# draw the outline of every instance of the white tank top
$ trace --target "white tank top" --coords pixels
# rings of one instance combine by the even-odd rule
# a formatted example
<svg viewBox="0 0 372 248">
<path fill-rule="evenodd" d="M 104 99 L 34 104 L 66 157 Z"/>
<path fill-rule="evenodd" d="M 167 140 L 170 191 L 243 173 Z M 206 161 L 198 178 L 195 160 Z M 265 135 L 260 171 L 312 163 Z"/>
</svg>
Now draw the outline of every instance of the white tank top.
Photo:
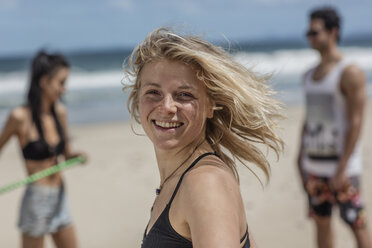
<svg viewBox="0 0 372 248">
<path fill-rule="evenodd" d="M 306 102 L 306 129 L 304 135 L 304 154 L 302 160 L 305 171 L 315 175 L 329 177 L 334 175 L 338 165 L 338 161 L 344 149 L 344 141 L 346 132 L 348 127 L 346 103 L 340 88 L 340 79 L 345 67 L 351 64 L 349 61 L 341 60 L 327 75 L 320 80 L 316 81 L 312 79 L 315 68 L 310 69 L 304 76 L 304 80 L 303 84 Z M 359 175 L 362 171 L 362 162 L 361 145 L 359 139 L 352 154 L 347 162 L 346 173 L 348 176 Z"/>
</svg>

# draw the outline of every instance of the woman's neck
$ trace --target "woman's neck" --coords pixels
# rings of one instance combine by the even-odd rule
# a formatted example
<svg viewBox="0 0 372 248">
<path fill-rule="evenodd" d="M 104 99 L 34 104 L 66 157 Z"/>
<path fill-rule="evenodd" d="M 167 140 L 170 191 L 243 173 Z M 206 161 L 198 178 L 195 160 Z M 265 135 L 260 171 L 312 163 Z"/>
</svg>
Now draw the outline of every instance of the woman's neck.
<svg viewBox="0 0 372 248">
<path fill-rule="evenodd" d="M 183 168 L 188 165 L 198 153 L 198 150 L 204 149 L 208 149 L 207 146 L 209 146 L 205 140 L 206 139 L 202 139 L 191 143 L 185 147 L 179 149 L 169 150 L 155 149 L 156 156 L 160 175 L 160 181 L 161 183 L 168 177 L 177 170 L 179 170 L 175 174 L 179 173 L 179 171 L 183 171 Z"/>
<path fill-rule="evenodd" d="M 53 104 L 53 102 L 52 102 L 48 99 L 46 97 L 42 97 L 41 100 L 41 114 L 45 114 L 47 115 L 51 114 L 51 108 Z"/>
</svg>

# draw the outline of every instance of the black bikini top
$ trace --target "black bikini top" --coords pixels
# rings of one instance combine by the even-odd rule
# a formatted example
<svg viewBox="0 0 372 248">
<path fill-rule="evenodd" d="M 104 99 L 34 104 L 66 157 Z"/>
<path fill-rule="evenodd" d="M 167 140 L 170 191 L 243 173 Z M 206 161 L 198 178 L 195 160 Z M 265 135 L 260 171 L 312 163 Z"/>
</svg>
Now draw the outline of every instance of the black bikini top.
<svg viewBox="0 0 372 248">
<path fill-rule="evenodd" d="M 37 140 L 28 142 L 22 149 L 23 157 L 28 160 L 42 160 L 55 156 L 62 154 L 65 150 L 65 142 L 63 134 L 63 131 L 60 123 L 54 110 L 52 113 L 60 139 L 59 143 L 53 147 L 48 144 L 43 136 L 44 135 L 40 135 L 42 133 L 40 125 L 36 125 L 39 133 L 40 138 Z"/>
<path fill-rule="evenodd" d="M 169 211 L 173 200 L 177 192 L 186 173 L 199 161 L 206 156 L 212 155 L 219 156 L 216 152 L 209 152 L 201 155 L 196 159 L 192 163 L 181 176 L 169 202 L 148 233 L 147 232 L 148 226 L 146 227 L 142 243 L 141 248 L 193 248 L 192 242 L 184 237 L 175 231 L 172 226 L 169 219 Z M 248 227 L 243 237 L 241 238 L 240 243 L 244 243 L 242 248 L 250 248 L 250 242 L 249 237 Z"/>
</svg>

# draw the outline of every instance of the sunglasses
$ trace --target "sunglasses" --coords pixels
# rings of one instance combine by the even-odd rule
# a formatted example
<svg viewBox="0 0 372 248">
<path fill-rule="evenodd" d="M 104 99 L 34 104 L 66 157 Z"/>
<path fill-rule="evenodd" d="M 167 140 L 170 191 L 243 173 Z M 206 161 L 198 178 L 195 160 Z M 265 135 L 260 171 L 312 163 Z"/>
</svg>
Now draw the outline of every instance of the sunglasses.
<svg viewBox="0 0 372 248">
<path fill-rule="evenodd" d="M 305 35 L 308 37 L 315 37 L 321 32 L 318 30 L 313 30 L 311 29 L 307 31 Z"/>
</svg>

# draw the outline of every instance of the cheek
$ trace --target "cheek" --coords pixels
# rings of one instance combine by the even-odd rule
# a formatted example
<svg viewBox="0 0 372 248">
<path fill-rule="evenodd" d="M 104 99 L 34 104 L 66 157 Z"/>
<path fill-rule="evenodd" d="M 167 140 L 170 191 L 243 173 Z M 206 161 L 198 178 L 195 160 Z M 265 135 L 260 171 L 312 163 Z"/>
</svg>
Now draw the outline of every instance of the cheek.
<svg viewBox="0 0 372 248">
<path fill-rule="evenodd" d="M 54 97 L 56 95 L 56 91 L 54 87 L 52 86 L 54 85 L 49 85 L 51 86 L 46 89 L 45 90 L 46 95 L 48 95 L 50 97 Z"/>
<path fill-rule="evenodd" d="M 139 116 L 141 120 L 142 123 L 144 115 L 145 114 L 145 110 L 143 104 L 142 105 L 140 101 L 138 105 L 138 110 Z"/>
<path fill-rule="evenodd" d="M 203 125 L 200 123 L 203 123 L 205 121 L 206 117 L 203 111 L 202 112 L 203 106 L 199 105 L 195 103 L 189 103 L 191 104 L 184 105 L 182 109 L 182 112 L 185 113 L 186 116 L 189 123 L 192 127 L 193 128 L 199 128 Z"/>
<path fill-rule="evenodd" d="M 145 98 L 140 98 L 138 104 L 138 109 L 140 118 L 142 123 L 147 119 L 147 117 L 151 111 L 152 105 L 154 104 L 149 103 L 148 100 L 144 99 Z"/>
<path fill-rule="evenodd" d="M 53 82 L 51 82 L 51 84 L 49 88 L 49 91 L 54 94 L 56 94 L 60 91 L 60 87 L 57 83 Z"/>
</svg>

